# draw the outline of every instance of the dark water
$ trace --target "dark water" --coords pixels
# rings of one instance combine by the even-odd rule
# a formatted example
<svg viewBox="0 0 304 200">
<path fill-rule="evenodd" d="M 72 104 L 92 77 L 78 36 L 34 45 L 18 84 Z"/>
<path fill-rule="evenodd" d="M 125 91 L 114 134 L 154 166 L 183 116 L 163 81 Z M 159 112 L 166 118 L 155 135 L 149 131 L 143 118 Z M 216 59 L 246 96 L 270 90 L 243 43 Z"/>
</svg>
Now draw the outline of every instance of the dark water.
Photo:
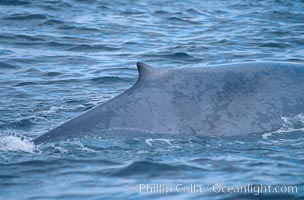
<svg viewBox="0 0 304 200">
<path fill-rule="evenodd" d="M 154 198 L 181 199 L 197 197 L 207 199 L 304 199 L 304 115 L 284 119 L 286 123 L 282 128 L 274 133 L 228 138 L 212 138 L 182 135 L 178 136 L 131 132 L 127 133 L 111 132 L 76 140 L 35 146 L 28 141 L 80 113 L 111 98 L 130 87 L 137 80 L 136 61 L 144 61 L 156 67 L 196 67 L 213 64 L 249 61 L 279 61 L 304 63 L 304 1 L 240 1 L 190 1 L 141 1 L 45 0 L 41 1 L 17 0 L 0 0 L 0 185 L 0 199 L 67 199 Z M 228 192 L 227 186 L 239 187 L 247 185 L 250 191 L 236 192 Z M 258 191 L 261 185 L 271 187 L 270 191 Z M 290 186 L 296 187 L 291 191 Z"/>
</svg>

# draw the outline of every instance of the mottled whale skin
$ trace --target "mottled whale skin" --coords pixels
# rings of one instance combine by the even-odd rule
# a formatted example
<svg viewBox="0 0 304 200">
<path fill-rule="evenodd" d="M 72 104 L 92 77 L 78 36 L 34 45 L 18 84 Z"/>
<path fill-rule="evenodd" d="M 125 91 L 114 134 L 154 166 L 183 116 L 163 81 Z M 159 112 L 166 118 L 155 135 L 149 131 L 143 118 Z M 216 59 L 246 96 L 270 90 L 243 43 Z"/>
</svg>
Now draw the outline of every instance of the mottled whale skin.
<svg viewBox="0 0 304 200">
<path fill-rule="evenodd" d="M 50 141 L 55 141 L 63 138 L 110 129 L 119 129 L 126 130 L 133 129 L 157 133 L 188 134 L 197 134 L 209 136 L 227 136 L 274 131 L 282 126 L 283 122 L 282 117 L 292 117 L 304 112 L 304 65 L 293 63 L 245 63 L 229 64 L 196 68 L 180 68 L 168 69 L 154 68 L 143 63 L 137 63 L 139 74 L 138 80 L 131 88 L 114 98 L 82 114 L 35 139 L 34 143 L 38 144 Z"/>
</svg>

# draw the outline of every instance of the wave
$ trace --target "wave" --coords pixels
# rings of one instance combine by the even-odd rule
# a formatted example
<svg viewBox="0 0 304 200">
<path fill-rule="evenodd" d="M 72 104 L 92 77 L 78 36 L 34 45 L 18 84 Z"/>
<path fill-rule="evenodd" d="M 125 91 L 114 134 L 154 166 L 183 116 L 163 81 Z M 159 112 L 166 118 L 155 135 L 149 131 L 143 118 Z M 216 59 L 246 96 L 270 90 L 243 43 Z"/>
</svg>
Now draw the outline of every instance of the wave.
<svg viewBox="0 0 304 200">
<path fill-rule="evenodd" d="M 104 45 L 97 45 L 81 44 L 83 45 L 78 45 L 74 47 L 68 49 L 66 50 L 73 51 L 99 51 L 103 50 L 106 51 L 110 51 L 119 50 L 120 48 L 106 46 Z"/>
<path fill-rule="evenodd" d="M 159 177 L 166 176 L 172 174 L 177 174 L 180 172 L 190 172 L 199 171 L 202 169 L 193 166 L 181 165 L 172 165 L 164 163 L 155 162 L 147 161 L 136 161 L 127 166 L 112 173 L 111 176 L 118 177 L 128 177 L 132 176 L 132 177 L 136 176 L 153 177 Z M 147 172 L 147 168 L 148 170 L 149 168 L 148 173 Z"/>
<path fill-rule="evenodd" d="M 43 76 L 53 77 L 62 75 L 64 73 L 56 72 L 46 72 L 48 73 L 44 73 Z"/>
<path fill-rule="evenodd" d="M 20 129 L 20 130 L 23 129 L 28 129 L 34 125 L 33 118 L 24 118 L 22 119 L 17 120 L 19 119 L 17 119 L 13 122 L 8 123 L 4 124 L 0 124 L 0 128 L 4 129 L 5 128 Z"/>
<path fill-rule="evenodd" d="M 173 60 L 178 61 L 194 62 L 198 62 L 202 60 L 199 58 L 197 58 L 188 53 L 184 52 L 176 52 L 172 53 L 164 53 L 150 54 L 152 53 L 146 54 L 141 55 L 150 58 L 164 58 Z"/>
<path fill-rule="evenodd" d="M 38 83 L 30 81 L 24 81 L 26 82 L 21 82 L 14 85 L 16 87 L 24 86 L 33 85 L 37 85 Z"/>
<path fill-rule="evenodd" d="M 89 79 L 95 83 L 102 84 L 109 84 L 127 82 L 133 82 L 134 80 L 133 78 L 125 77 L 108 76 L 106 77 L 100 77 Z"/>
<path fill-rule="evenodd" d="M 31 2 L 19 0 L 1 0 L 0 3 L 0 5 L 17 6 L 20 5 L 27 5 L 31 4 Z"/>
<path fill-rule="evenodd" d="M 65 24 L 65 22 L 60 20 L 50 19 L 46 21 L 41 24 L 42 25 L 60 25 Z"/>
<path fill-rule="evenodd" d="M 197 21 L 186 19 L 181 18 L 177 17 L 170 17 L 165 20 L 169 23 L 171 22 L 177 24 L 187 24 L 198 25 L 203 23 Z"/>
<path fill-rule="evenodd" d="M 266 42 L 268 43 L 264 43 L 258 46 L 263 47 L 278 48 L 287 48 L 291 46 L 290 44 L 279 42 Z"/>
<path fill-rule="evenodd" d="M 18 34 L 4 33 L 4 34 L 0 36 L 0 39 L 8 40 L 12 40 L 21 41 L 19 40 L 33 42 L 40 41 L 44 41 L 44 39 L 40 38 L 39 37 L 39 36 L 32 35 Z"/>
<path fill-rule="evenodd" d="M 1 18 L 4 20 L 19 20 L 17 21 L 24 20 L 44 20 L 48 18 L 48 15 L 44 14 L 12 14 L 12 15 L 5 17 Z"/>
<path fill-rule="evenodd" d="M 19 66 L 6 63 L 0 62 L 0 69 L 14 69 L 21 68 Z"/>
</svg>

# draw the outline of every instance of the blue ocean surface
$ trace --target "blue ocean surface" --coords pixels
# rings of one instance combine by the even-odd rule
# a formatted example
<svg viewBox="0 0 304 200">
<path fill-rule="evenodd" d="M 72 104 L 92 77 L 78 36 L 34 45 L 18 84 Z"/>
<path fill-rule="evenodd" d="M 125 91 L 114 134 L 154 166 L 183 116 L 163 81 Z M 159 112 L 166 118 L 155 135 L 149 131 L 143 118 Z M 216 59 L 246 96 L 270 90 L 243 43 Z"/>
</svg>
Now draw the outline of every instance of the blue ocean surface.
<svg viewBox="0 0 304 200">
<path fill-rule="evenodd" d="M 304 113 L 290 118 L 282 117 L 284 124 L 281 129 L 273 132 L 230 137 L 204 137 L 197 135 L 169 135 L 131 131 L 126 132 L 110 131 L 87 137 L 39 145 L 34 145 L 31 140 L 77 115 L 116 96 L 130 87 L 137 79 L 138 73 L 134 64 L 139 60 L 158 68 L 200 67 L 216 64 L 240 62 L 271 61 L 304 63 L 304 0 L 289 1 L 277 0 L 236 0 L 232 1 L 216 0 L 165 0 L 161 1 L 143 0 L 110 0 L 0 0 L 0 199 L 32 200 L 63 199 L 186 199 L 190 198 L 213 199 L 304 199 Z"/>
</svg>

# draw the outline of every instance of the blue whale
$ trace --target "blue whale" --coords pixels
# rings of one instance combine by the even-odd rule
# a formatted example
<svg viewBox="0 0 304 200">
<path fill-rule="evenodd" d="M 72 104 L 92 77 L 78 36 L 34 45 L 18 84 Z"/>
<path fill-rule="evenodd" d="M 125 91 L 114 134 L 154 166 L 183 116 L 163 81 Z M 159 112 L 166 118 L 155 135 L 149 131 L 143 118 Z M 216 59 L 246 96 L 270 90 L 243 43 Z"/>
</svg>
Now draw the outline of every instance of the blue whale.
<svg viewBox="0 0 304 200">
<path fill-rule="evenodd" d="M 304 112 L 304 65 L 295 63 L 275 63 L 271 62 L 251 63 L 241 63 L 191 68 L 175 68 L 171 69 L 155 68 L 139 62 L 137 66 L 139 74 L 138 80 L 131 88 L 112 99 L 66 122 L 35 139 L 34 143 L 38 144 L 89 133 L 98 133 L 99 131 L 116 129 L 123 130 L 137 130 L 158 133 L 185 134 L 198 134 L 208 136 L 229 136 L 273 131 L 279 129 L 283 123 L 282 117 L 293 117 Z"/>
</svg>

